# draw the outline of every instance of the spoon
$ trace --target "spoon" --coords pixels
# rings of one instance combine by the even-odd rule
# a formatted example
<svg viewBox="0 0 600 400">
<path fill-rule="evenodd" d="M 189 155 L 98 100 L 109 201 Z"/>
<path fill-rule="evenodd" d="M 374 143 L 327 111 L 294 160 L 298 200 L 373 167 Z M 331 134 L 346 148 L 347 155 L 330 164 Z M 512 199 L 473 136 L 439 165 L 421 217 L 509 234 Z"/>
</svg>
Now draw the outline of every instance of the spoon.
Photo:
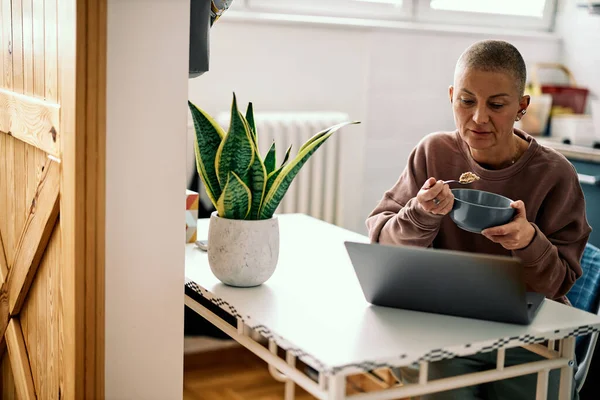
<svg viewBox="0 0 600 400">
<path fill-rule="evenodd" d="M 474 182 L 462 182 L 458 180 L 446 180 L 448 181 L 443 181 L 444 184 L 457 183 L 464 185 L 468 185 Z"/>
<path fill-rule="evenodd" d="M 465 185 L 467 185 L 481 179 L 481 178 L 474 174 L 470 172 L 466 172 L 462 174 L 461 175 L 459 179 L 460 180 L 451 180 L 443 181 L 445 185 L 446 184 L 453 183 L 457 183 Z"/>
</svg>

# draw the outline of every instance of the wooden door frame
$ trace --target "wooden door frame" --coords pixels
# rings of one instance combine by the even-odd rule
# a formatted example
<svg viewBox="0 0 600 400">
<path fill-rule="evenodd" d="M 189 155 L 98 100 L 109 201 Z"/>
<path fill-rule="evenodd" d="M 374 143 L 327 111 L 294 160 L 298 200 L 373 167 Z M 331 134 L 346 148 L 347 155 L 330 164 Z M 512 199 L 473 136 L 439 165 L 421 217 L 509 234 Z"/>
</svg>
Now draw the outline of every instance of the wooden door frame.
<svg viewBox="0 0 600 400">
<path fill-rule="evenodd" d="M 0 91 L 6 109 L 0 110 L 0 127 L 5 132 L 46 152 L 60 170 L 59 190 L 62 255 L 61 263 L 64 352 L 55 356 L 62 358 L 64 366 L 61 399 L 104 398 L 104 370 L 105 245 L 106 73 L 107 0 L 57 0 L 58 51 L 59 67 L 58 74 L 58 104 L 48 103 L 13 93 L 8 90 Z M 9 132 L 12 119 L 23 119 L 26 123 L 13 132 Z M 0 265 L 6 266 L 4 247 L 0 241 Z M 30 120 L 37 126 L 29 127 Z M 6 275 L 1 267 L 0 274 Z"/>
<path fill-rule="evenodd" d="M 64 305 L 66 330 L 65 342 L 72 344 L 65 347 L 65 399 L 104 398 L 104 308 L 105 228 L 106 92 L 106 64 L 107 0 L 72 0 L 59 2 L 59 21 L 75 21 L 75 24 L 59 24 L 59 37 L 65 38 L 72 37 L 74 41 L 70 46 L 63 45 L 59 50 L 59 55 L 64 67 L 60 68 L 59 79 L 61 86 L 61 160 L 63 172 L 61 176 L 61 222 L 63 242 L 63 260 L 66 272 L 63 276 L 64 293 L 74 297 L 65 299 Z M 73 72 L 76 78 L 73 87 Z"/>
</svg>

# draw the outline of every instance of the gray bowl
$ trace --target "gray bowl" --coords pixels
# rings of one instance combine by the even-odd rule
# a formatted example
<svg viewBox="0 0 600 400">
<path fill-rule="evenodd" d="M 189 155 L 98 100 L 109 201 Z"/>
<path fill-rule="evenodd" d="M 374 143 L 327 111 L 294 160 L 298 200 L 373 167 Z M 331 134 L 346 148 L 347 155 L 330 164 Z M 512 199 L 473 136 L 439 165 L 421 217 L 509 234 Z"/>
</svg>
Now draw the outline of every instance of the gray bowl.
<svg viewBox="0 0 600 400">
<path fill-rule="evenodd" d="M 484 191 L 471 189 L 451 189 L 452 192 L 455 197 L 453 208 L 449 214 L 450 217 L 458 227 L 469 232 L 478 233 L 485 229 L 496 226 L 503 225 L 511 221 L 516 211 L 516 210 L 510 207 L 512 200 L 506 197 L 496 194 Z"/>
</svg>

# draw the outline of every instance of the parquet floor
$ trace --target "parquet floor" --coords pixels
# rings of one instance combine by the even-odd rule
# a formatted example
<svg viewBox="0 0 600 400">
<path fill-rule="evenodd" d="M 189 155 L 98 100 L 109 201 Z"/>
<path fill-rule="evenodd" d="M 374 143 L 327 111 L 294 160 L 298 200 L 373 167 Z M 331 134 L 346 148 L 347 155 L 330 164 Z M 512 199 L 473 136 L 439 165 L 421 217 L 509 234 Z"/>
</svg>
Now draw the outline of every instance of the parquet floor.
<svg viewBox="0 0 600 400">
<path fill-rule="evenodd" d="M 183 400 L 283 400 L 284 384 L 273 379 L 268 371 L 267 364 L 246 349 L 236 347 L 236 348 L 220 350 L 204 353 L 186 355 L 184 369 L 184 387 Z M 296 386 L 296 400 L 311 400 L 316 399 L 300 388 Z"/>
<path fill-rule="evenodd" d="M 184 367 L 184 387 L 183 400 L 282 400 L 284 393 L 284 384 L 276 381 L 269 375 L 267 364 L 246 349 L 239 347 L 234 347 L 209 352 L 186 355 Z M 350 379 L 348 383 L 348 395 L 364 391 L 378 390 L 382 389 L 370 379 L 361 376 L 357 376 Z M 296 400 L 314 400 L 315 398 L 296 385 Z"/>
</svg>

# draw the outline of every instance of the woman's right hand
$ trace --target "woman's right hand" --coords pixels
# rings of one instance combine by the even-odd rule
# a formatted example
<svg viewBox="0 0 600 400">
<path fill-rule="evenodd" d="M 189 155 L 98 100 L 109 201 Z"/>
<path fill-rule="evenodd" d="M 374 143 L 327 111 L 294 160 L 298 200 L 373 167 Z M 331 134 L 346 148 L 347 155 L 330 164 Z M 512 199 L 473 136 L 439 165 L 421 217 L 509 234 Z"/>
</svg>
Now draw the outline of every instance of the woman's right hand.
<svg viewBox="0 0 600 400">
<path fill-rule="evenodd" d="M 446 215 L 452 210 L 454 202 L 454 197 L 448 185 L 441 180 L 436 181 L 436 178 L 429 178 L 424 184 L 417 195 L 417 199 L 420 206 L 427 212 L 438 215 Z"/>
</svg>

